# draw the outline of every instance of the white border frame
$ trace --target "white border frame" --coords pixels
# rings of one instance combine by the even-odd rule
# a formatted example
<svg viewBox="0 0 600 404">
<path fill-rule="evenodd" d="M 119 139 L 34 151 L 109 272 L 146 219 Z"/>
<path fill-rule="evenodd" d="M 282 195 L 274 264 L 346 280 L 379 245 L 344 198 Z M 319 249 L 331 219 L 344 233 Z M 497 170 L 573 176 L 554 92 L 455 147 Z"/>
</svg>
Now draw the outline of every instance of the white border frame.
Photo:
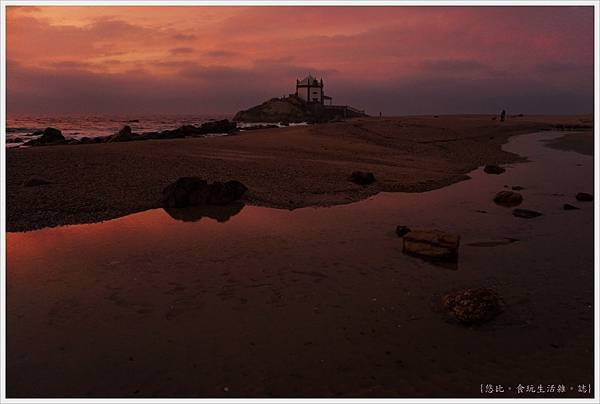
<svg viewBox="0 0 600 404">
<path fill-rule="evenodd" d="M 600 258 L 599 254 L 600 236 L 599 230 L 600 182 L 600 138 L 599 134 L 600 112 L 599 82 L 600 78 L 599 48 L 600 36 L 600 0 L 526 0 L 522 1 L 498 0 L 449 1 L 436 0 L 408 1 L 392 0 L 219 0 L 172 0 L 101 0 L 97 1 L 89 0 L 0 0 L 0 86 L 1 90 L 0 107 L 0 403 L 8 403 L 152 403 L 207 403 L 211 402 L 234 403 L 302 403 L 306 402 L 325 403 L 410 403 L 419 402 L 442 403 L 472 403 L 479 402 L 508 403 L 515 401 L 526 403 L 541 403 L 551 401 L 570 403 L 599 403 L 600 380 L 599 375 L 599 282 Z M 6 398 L 6 307 L 6 239 L 5 235 L 6 223 L 6 144 L 6 6 L 176 6 L 178 5 L 195 6 L 398 6 L 590 6 L 594 7 L 594 158 L 594 247 L 594 308 L 595 318 L 594 377 L 595 381 L 593 398 L 572 399 L 568 398 L 489 398 L 485 397 L 466 399 L 405 399 L 401 398 L 371 399 L 325 399 L 321 398 L 307 399 L 232 399 L 226 398 L 166 399 L 17 399 Z"/>
</svg>

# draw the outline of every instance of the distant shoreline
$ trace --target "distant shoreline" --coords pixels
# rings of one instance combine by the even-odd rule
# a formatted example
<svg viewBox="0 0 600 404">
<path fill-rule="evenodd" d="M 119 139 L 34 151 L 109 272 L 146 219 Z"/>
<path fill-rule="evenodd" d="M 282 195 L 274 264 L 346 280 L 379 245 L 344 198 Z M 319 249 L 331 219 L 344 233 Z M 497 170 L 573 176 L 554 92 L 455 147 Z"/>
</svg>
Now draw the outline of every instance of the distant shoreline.
<svg viewBox="0 0 600 404">
<path fill-rule="evenodd" d="M 518 156 L 500 149 L 509 136 L 550 129 L 558 125 L 578 125 L 584 118 L 580 116 L 525 116 L 500 123 L 489 115 L 461 116 L 374 118 L 362 118 L 341 122 L 282 128 L 277 130 L 261 129 L 236 136 L 158 140 L 147 142 L 127 142 L 26 148 L 18 150 L 7 149 L 7 231 L 22 231 L 67 224 L 87 223 L 110 219 L 160 206 L 161 192 L 168 184 L 183 176 L 197 176 L 210 180 L 239 180 L 249 188 L 244 201 L 250 204 L 288 209 L 310 206 L 325 206 L 355 202 L 380 192 L 421 192 L 442 187 L 467 178 L 466 173 L 484 164 L 504 164 L 524 160 Z M 378 181 L 365 187 L 349 182 L 348 177 L 355 170 L 372 171 Z M 32 176 L 43 177 L 49 184 L 30 187 L 22 185 Z"/>
</svg>

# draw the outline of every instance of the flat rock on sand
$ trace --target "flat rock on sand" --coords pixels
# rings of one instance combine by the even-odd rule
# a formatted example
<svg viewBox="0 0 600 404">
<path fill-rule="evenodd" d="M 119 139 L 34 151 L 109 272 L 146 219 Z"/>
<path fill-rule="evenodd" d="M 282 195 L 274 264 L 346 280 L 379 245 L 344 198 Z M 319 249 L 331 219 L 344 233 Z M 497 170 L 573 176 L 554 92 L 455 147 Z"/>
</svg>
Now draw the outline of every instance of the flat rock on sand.
<svg viewBox="0 0 600 404">
<path fill-rule="evenodd" d="M 458 256 L 458 252 L 460 236 L 443 232 L 438 230 L 415 230 L 409 232 L 403 236 L 403 253 L 432 259 L 448 261 L 455 261 Z"/>
</svg>

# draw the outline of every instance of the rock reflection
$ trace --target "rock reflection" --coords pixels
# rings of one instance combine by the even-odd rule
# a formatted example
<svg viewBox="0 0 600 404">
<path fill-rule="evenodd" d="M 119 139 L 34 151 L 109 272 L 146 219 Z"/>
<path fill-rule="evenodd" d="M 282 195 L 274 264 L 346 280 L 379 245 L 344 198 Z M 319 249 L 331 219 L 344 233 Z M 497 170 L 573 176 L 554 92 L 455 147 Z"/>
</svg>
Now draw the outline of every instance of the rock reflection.
<svg viewBox="0 0 600 404">
<path fill-rule="evenodd" d="M 225 205 L 214 205 L 194 206 L 182 208 L 166 208 L 164 209 L 169 215 L 173 219 L 186 222 L 195 222 L 199 221 L 204 217 L 216 220 L 218 222 L 225 222 L 242 211 L 245 205 L 241 202 L 237 202 Z"/>
</svg>

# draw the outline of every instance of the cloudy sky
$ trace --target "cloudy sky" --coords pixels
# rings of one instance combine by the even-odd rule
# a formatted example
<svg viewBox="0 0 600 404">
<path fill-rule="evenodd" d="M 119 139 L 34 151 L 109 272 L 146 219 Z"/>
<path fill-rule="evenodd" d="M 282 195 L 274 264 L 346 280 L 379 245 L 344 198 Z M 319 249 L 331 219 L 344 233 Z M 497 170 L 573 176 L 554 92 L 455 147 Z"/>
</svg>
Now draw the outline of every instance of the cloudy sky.
<svg viewBox="0 0 600 404">
<path fill-rule="evenodd" d="M 593 111 L 593 7 L 199 7 L 8 7 L 7 12 L 7 106 L 10 113 L 233 113 L 269 98 L 295 92 L 295 79 L 310 73 L 324 79 L 326 92 L 339 104 L 350 104 L 376 114 L 475 113 L 495 112 L 503 108 L 515 113 L 576 113 Z"/>
</svg>

